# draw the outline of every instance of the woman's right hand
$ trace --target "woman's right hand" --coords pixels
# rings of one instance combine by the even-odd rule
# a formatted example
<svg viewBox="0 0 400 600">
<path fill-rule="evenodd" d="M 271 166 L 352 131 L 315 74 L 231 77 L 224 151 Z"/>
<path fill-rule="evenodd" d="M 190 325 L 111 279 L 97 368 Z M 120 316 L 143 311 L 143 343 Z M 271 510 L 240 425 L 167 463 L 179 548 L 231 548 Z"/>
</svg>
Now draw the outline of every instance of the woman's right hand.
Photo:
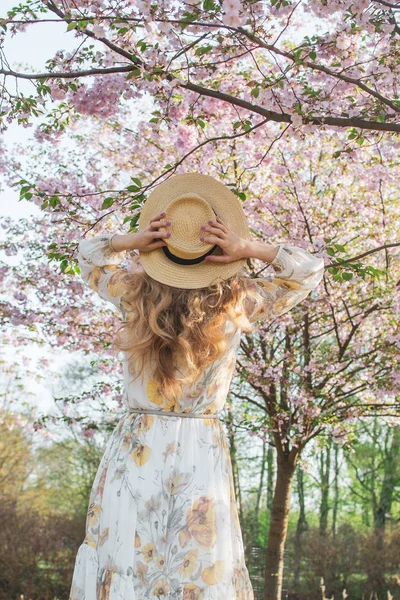
<svg viewBox="0 0 400 600">
<path fill-rule="evenodd" d="M 248 242 L 239 237 L 237 234 L 229 229 L 217 215 L 216 220 L 209 221 L 209 224 L 201 228 L 206 234 L 201 236 L 201 240 L 215 245 L 216 244 L 222 249 L 223 253 L 222 255 L 217 255 L 211 254 L 204 258 L 205 261 L 214 262 L 229 263 L 247 257 L 248 251 Z"/>
<path fill-rule="evenodd" d="M 135 238 L 134 245 L 135 243 L 135 249 L 139 250 L 143 252 L 147 252 L 167 245 L 165 241 L 157 238 L 167 238 L 171 236 L 171 233 L 166 231 L 159 231 L 159 228 L 164 228 L 169 226 L 172 222 L 162 219 L 166 213 L 162 212 L 151 218 L 148 226 L 134 234 Z"/>
</svg>

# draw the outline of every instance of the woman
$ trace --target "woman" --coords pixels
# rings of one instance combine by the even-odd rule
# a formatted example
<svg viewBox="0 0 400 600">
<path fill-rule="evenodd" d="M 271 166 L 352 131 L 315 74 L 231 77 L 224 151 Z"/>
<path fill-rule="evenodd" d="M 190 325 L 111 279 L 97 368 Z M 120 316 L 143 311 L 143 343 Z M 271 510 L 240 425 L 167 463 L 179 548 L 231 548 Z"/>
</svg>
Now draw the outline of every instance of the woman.
<svg viewBox="0 0 400 600">
<path fill-rule="evenodd" d="M 278 317 L 303 300 L 323 277 L 324 261 L 295 246 L 264 244 L 250 239 L 250 231 L 239 199 L 224 185 L 210 176 L 189 172 L 164 181 L 150 194 L 141 212 L 137 234 L 105 234 L 80 241 L 78 257 L 82 279 L 120 311 L 123 321 L 115 340 L 115 348 L 122 351 L 127 412 L 118 423 L 109 440 L 93 483 L 86 520 L 86 536 L 76 556 L 70 600 L 253 600 L 253 592 L 245 562 L 242 536 L 235 499 L 230 457 L 225 432 L 218 417 L 224 407 L 234 369 L 242 331 L 251 332 L 253 321 Z M 247 258 L 258 258 L 275 271 L 253 280 L 240 270 Z M 137 251 L 131 270 L 122 265 L 127 252 Z"/>
</svg>

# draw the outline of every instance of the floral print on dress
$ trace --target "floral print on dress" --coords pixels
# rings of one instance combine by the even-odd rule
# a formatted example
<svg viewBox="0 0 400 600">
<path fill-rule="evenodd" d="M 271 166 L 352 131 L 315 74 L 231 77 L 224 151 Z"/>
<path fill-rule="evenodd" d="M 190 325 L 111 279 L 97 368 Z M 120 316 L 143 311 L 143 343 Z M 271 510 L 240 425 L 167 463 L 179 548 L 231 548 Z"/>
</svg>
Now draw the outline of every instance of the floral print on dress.
<svg viewBox="0 0 400 600">
<path fill-rule="evenodd" d="M 225 327 L 230 340 L 226 354 L 208 367 L 196 383 L 186 389 L 178 403 L 166 402 L 154 380 L 149 377 L 132 381 L 124 360 L 125 405 L 128 411 L 120 420 L 109 438 L 92 486 L 87 512 L 85 537 L 77 552 L 69 600 L 255 600 L 244 556 L 244 549 L 234 489 L 229 445 L 221 420 L 206 416 L 218 414 L 223 410 L 234 373 L 241 332 L 228 320 Z M 265 298 L 265 305 L 250 319 L 255 320 L 262 315 L 271 318 L 288 310 L 308 294 L 320 281 L 323 271 L 323 262 L 297 247 L 281 247 L 273 264 L 280 277 L 257 279 Z M 78 256 L 82 279 L 102 297 L 124 312 L 125 277 L 128 271 L 122 264 L 126 253 L 113 253 L 108 244 L 109 234 L 80 241 Z M 201 414 L 204 418 L 197 418 L 163 415 L 163 411 Z M 134 414 L 129 408 L 153 409 L 158 414 Z M 138 255 L 134 260 L 134 269 L 141 269 Z"/>
</svg>

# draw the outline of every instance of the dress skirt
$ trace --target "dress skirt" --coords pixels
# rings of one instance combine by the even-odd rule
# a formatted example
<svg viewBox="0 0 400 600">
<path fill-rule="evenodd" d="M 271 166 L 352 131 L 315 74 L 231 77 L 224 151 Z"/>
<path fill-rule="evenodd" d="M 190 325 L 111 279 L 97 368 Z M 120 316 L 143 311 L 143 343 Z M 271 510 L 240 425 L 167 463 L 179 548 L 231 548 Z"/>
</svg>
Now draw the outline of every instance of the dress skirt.
<svg viewBox="0 0 400 600">
<path fill-rule="evenodd" d="M 86 522 L 86 535 L 77 552 L 69 600 L 254 600 L 253 591 L 245 563 L 243 543 L 233 485 L 232 468 L 227 439 L 220 420 L 213 418 L 190 418 L 132 413 L 128 412 L 120 420 L 109 439 L 96 474 L 90 496 Z"/>
</svg>

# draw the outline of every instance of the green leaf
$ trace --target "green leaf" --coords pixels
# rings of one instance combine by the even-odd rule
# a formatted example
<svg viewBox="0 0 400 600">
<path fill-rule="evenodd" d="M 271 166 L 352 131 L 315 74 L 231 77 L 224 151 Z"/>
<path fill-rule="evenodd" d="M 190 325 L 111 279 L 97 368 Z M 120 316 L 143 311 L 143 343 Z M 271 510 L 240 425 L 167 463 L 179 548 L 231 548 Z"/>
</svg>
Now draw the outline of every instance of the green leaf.
<svg viewBox="0 0 400 600">
<path fill-rule="evenodd" d="M 142 187 L 142 183 L 141 182 L 138 178 L 132 177 L 131 176 L 131 180 L 140 188 Z"/>
<path fill-rule="evenodd" d="M 140 187 L 133 185 L 131 185 L 126 188 L 126 189 L 131 192 L 136 192 L 140 191 Z"/>
<path fill-rule="evenodd" d="M 64 259 L 65 260 L 62 260 L 60 264 L 60 268 L 62 272 L 66 272 L 65 271 L 68 266 L 68 260 Z"/>
<path fill-rule="evenodd" d="M 244 127 L 245 131 L 249 131 L 251 128 L 252 124 L 250 120 L 248 118 L 244 123 Z"/>
<path fill-rule="evenodd" d="M 68 24 L 67 31 L 72 31 L 70 30 L 76 29 L 77 25 L 77 22 L 73 21 L 75 22 L 71 22 Z"/>
<path fill-rule="evenodd" d="M 138 68 L 134 68 L 128 73 L 127 78 L 129 79 L 135 77 L 139 77 L 141 74 L 141 70 Z"/>
<path fill-rule="evenodd" d="M 209 46 L 204 46 L 196 49 L 195 54 L 195 55 L 199 56 L 203 56 L 205 54 L 209 52 L 213 49 L 213 46 L 211 45 L 207 45 Z"/>
<path fill-rule="evenodd" d="M 313 60 L 315 60 L 317 55 L 315 50 L 312 50 L 309 55 L 309 57 Z"/>
<path fill-rule="evenodd" d="M 302 63 L 302 59 L 301 55 L 302 53 L 302 49 L 300 48 L 293 52 L 293 57 L 296 64 L 300 64 Z"/>
<path fill-rule="evenodd" d="M 214 4 L 213 0 L 204 0 L 203 5 L 203 9 L 206 11 L 216 10 L 216 6 Z"/>
<path fill-rule="evenodd" d="M 338 252 L 345 252 L 345 247 L 342 245 L 335 243 L 334 244 L 334 245 Z"/>
<path fill-rule="evenodd" d="M 352 279 L 353 277 L 353 273 L 349 272 L 344 272 L 343 271 L 342 276 L 345 281 L 348 281 Z"/>
<path fill-rule="evenodd" d="M 140 217 L 140 214 L 136 214 L 131 220 L 130 223 L 130 230 L 134 229 L 135 228 Z"/>
<path fill-rule="evenodd" d="M 255 97 L 256 98 L 258 97 L 260 92 L 260 88 L 258 86 L 254 88 L 251 91 L 251 96 Z"/>
<path fill-rule="evenodd" d="M 187 11 L 185 11 L 181 17 L 180 20 L 179 24 L 182 30 L 182 31 L 193 21 L 197 19 L 197 15 L 195 13 L 191 13 Z"/>
<path fill-rule="evenodd" d="M 108 197 L 104 199 L 102 205 L 101 210 L 104 210 L 110 208 L 114 203 L 114 198 L 110 197 Z"/>
<path fill-rule="evenodd" d="M 380 112 L 377 118 L 377 121 L 381 123 L 385 121 L 385 112 L 381 112 L 381 114 Z"/>
<path fill-rule="evenodd" d="M 335 255 L 335 250 L 333 248 L 329 247 L 325 249 L 327 250 L 326 251 L 328 255 L 333 256 Z"/>
<path fill-rule="evenodd" d="M 200 119 L 197 119 L 197 123 L 201 126 L 200 127 L 204 129 L 205 127 L 205 122 Z"/>
<path fill-rule="evenodd" d="M 50 205 L 54 208 L 56 207 L 56 205 L 60 203 L 60 199 L 56 196 L 52 197 L 49 200 Z"/>
</svg>

